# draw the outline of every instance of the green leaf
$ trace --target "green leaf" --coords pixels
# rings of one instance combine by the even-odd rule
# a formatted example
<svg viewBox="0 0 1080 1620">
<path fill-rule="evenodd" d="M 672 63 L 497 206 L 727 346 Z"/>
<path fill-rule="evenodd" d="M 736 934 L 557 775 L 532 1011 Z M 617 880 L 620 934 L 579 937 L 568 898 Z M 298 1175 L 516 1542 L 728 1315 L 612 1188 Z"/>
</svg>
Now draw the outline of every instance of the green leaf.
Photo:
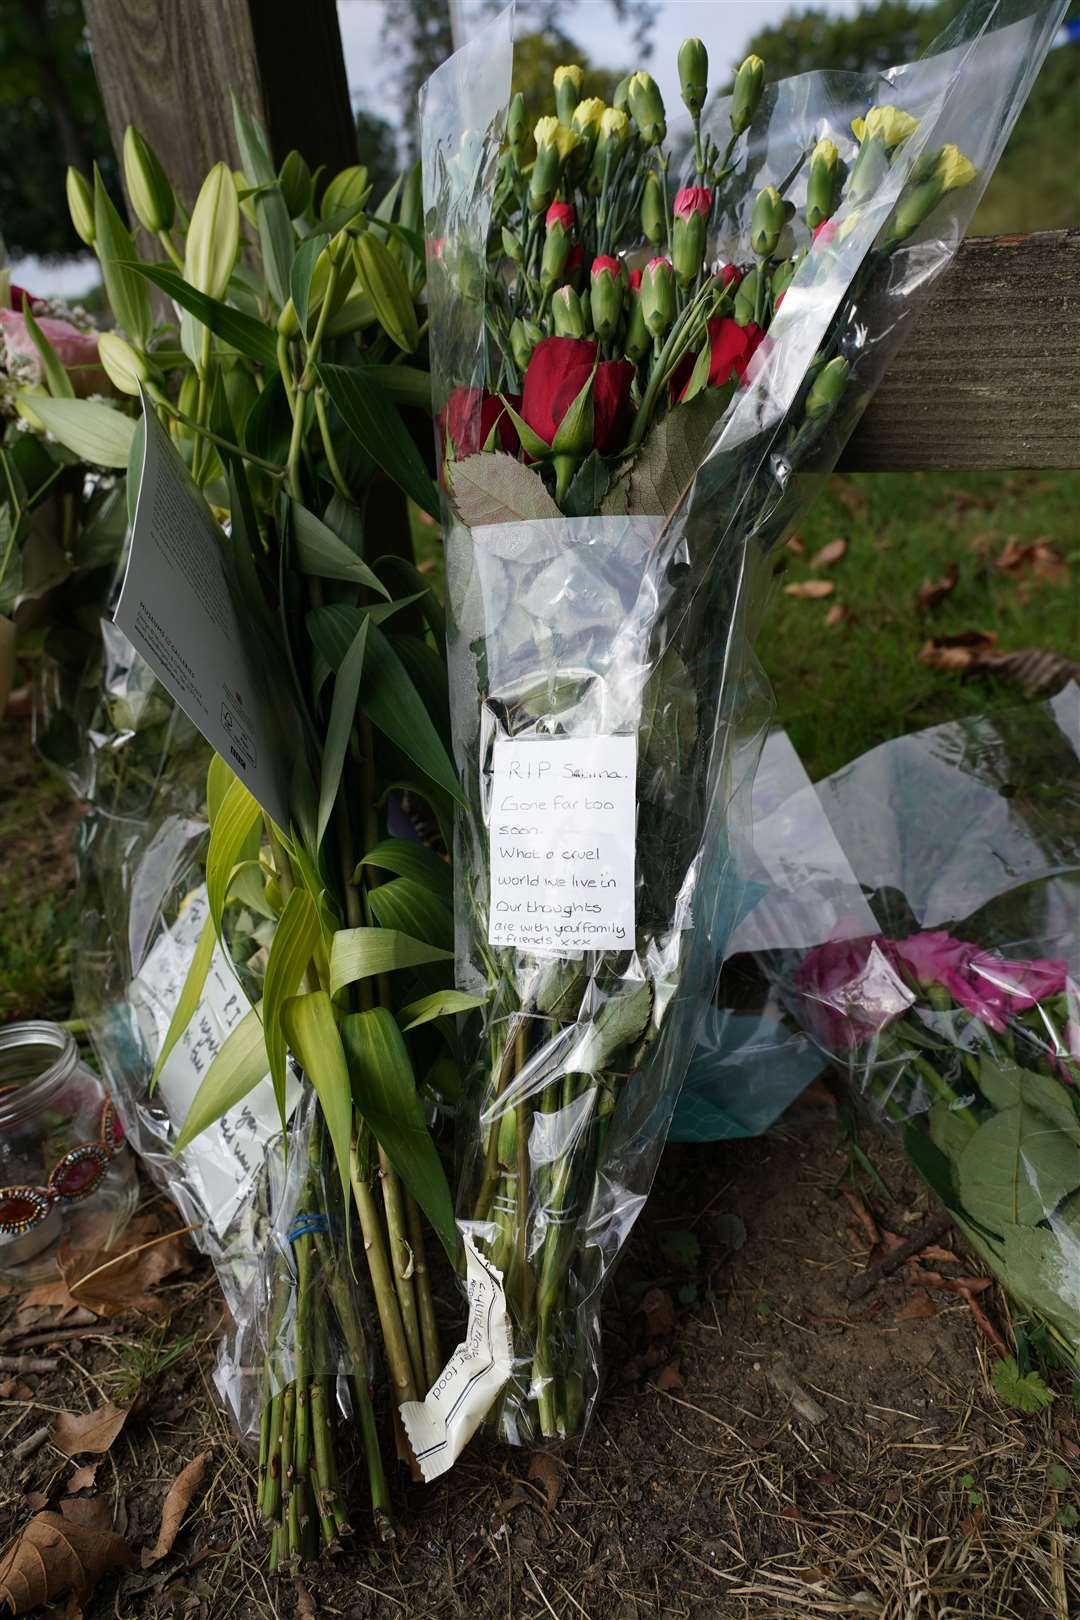
<svg viewBox="0 0 1080 1620">
<path fill-rule="evenodd" d="M 282 1022 L 290 1047 L 316 1091 L 335 1153 L 346 1209 L 350 1199 L 350 1164 L 353 1114 L 348 1065 L 330 998 L 325 991 L 320 990 L 288 1000 L 282 1010 Z"/>
<path fill-rule="evenodd" d="M 630 989 L 611 996 L 600 1008 L 590 1023 L 582 1031 L 581 1037 L 563 1064 L 563 1073 L 600 1073 L 609 1068 L 618 1054 L 641 1038 L 650 1022 L 653 1005 L 653 986 L 646 981 Z"/>
<path fill-rule="evenodd" d="M 368 865 L 392 872 L 398 876 L 412 879 L 447 902 L 452 901 L 453 879 L 450 864 L 425 845 L 410 839 L 388 838 L 380 842 L 364 855 L 358 864 L 354 881 L 358 881 L 363 866 Z"/>
<path fill-rule="evenodd" d="M 372 888 L 368 895 L 369 908 L 380 926 L 425 940 L 450 952 L 453 942 L 453 920 L 449 907 L 423 884 L 409 877 L 400 877 Z"/>
<path fill-rule="evenodd" d="M 595 367 L 571 402 L 557 428 L 550 447 L 554 452 L 568 451 L 572 454 L 581 454 L 576 448 L 583 443 L 592 441 L 594 422 L 593 391 L 596 373 Z"/>
<path fill-rule="evenodd" d="M 257 853 L 261 821 L 261 808 L 243 783 L 233 777 L 218 808 L 212 827 L 206 862 L 207 891 L 211 914 L 217 934 L 221 937 L 223 914 L 234 870 L 245 857 Z"/>
<path fill-rule="evenodd" d="M 441 1017 L 454 1016 L 485 1005 L 489 997 L 448 988 L 425 996 L 400 1008 L 397 1015 L 405 1033 Z"/>
<path fill-rule="evenodd" d="M 395 409 L 377 382 L 375 368 L 362 372 L 339 365 L 321 364 L 316 367 L 318 376 L 345 427 L 370 457 L 424 510 L 434 517 L 439 518 L 438 496 L 420 453 Z"/>
<path fill-rule="evenodd" d="M 316 832 L 316 848 L 321 846 L 334 806 L 355 717 L 370 620 L 364 618 L 336 674 L 330 713 L 323 752 Z"/>
<path fill-rule="evenodd" d="M 459 803 L 465 804 L 453 765 L 424 704 L 397 654 L 384 634 L 373 623 L 368 638 L 366 677 L 359 705 L 374 724 L 438 785 Z"/>
<path fill-rule="evenodd" d="M 729 389 L 707 388 L 691 402 L 672 408 L 648 434 L 632 466 L 628 504 L 630 512 L 636 514 L 665 515 L 674 510 L 684 492 L 692 483 L 709 449 L 732 396 Z"/>
<path fill-rule="evenodd" d="M 561 517 L 560 510 L 546 488 L 538 472 L 503 452 L 474 454 L 449 464 L 447 471 L 455 508 L 462 523 L 468 528 Z"/>
<path fill-rule="evenodd" d="M 432 404 L 430 372 L 414 366 L 390 364 L 376 367 L 358 365 L 348 368 L 365 381 L 373 381 L 383 395 L 393 405 L 425 409 L 430 416 Z"/>
<path fill-rule="evenodd" d="M 685 663 L 673 645 L 663 655 L 648 679 L 643 696 L 639 738 L 639 750 L 642 763 L 659 776 L 669 791 L 677 784 L 689 760 L 698 737 L 698 697 Z"/>
<path fill-rule="evenodd" d="M 1024 1069 L 1008 1058 L 995 1056 L 984 1052 L 981 1057 L 978 1081 L 980 1091 L 995 1108 L 1002 1110 L 1023 1102 L 1036 1109 L 1080 1146 L 1080 1123 L 1068 1089 L 1050 1076 Z"/>
<path fill-rule="evenodd" d="M 336 932 L 333 937 L 330 956 L 330 975 L 331 993 L 336 996 L 345 985 L 367 977 L 434 962 L 452 960 L 454 952 L 433 946 L 426 942 L 391 929 L 379 927 L 361 927 Z"/>
<path fill-rule="evenodd" d="M 417 596 L 386 603 L 368 604 L 361 608 L 345 603 L 330 603 L 309 611 L 305 621 L 312 642 L 330 670 L 336 671 L 340 666 L 362 624 L 369 619 L 377 625 L 417 601 Z"/>
<path fill-rule="evenodd" d="M 137 420 L 131 442 L 126 466 L 125 495 L 127 522 L 129 527 L 134 524 L 141 481 L 145 450 L 145 419 L 141 415 Z"/>
<path fill-rule="evenodd" d="M 317 577 L 345 580 L 362 585 L 389 599 L 389 592 L 372 570 L 331 529 L 299 502 L 292 500 L 289 507 L 293 528 L 296 562 L 303 573 Z"/>
<path fill-rule="evenodd" d="M 591 516 L 598 513 L 610 483 L 610 473 L 604 458 L 594 449 L 579 466 L 570 484 L 563 501 L 563 511 L 568 517 Z"/>
<path fill-rule="evenodd" d="M 700 1241 L 695 1233 L 688 1229 L 676 1229 L 662 1228 L 658 1237 L 658 1246 L 663 1256 L 669 1263 L 686 1270 L 693 1270 L 700 1260 L 701 1250 Z"/>
<path fill-rule="evenodd" d="M 991 1378 L 995 1392 L 1008 1405 L 1025 1414 L 1032 1415 L 1044 1409 L 1052 1403 L 1055 1398 L 1053 1392 L 1049 1390 L 1040 1374 L 1033 1370 L 1022 1376 L 1015 1358 L 1009 1357 L 998 1360 L 993 1367 Z"/>
<path fill-rule="evenodd" d="M 175 1157 L 196 1137 L 238 1103 L 265 1078 L 268 1071 L 268 1060 L 262 1023 L 257 1008 L 252 1008 L 228 1035 L 213 1060 L 191 1104 L 174 1148 Z"/>
<path fill-rule="evenodd" d="M 264 273 L 273 298 L 280 309 L 289 298 L 289 278 L 296 240 L 283 194 L 277 183 L 277 173 L 263 133 L 255 122 L 247 118 L 233 94 L 232 98 L 234 122 L 242 164 L 246 175 L 258 189 L 254 199 Z"/>
<path fill-rule="evenodd" d="M 151 1096 L 167 1059 L 187 1028 L 200 1002 L 217 939 L 211 918 L 208 916 L 201 932 L 178 999 L 151 1075 L 149 1089 Z"/>
<path fill-rule="evenodd" d="M 321 232 L 305 239 L 294 256 L 290 272 L 290 292 L 301 334 L 308 335 L 308 307 L 312 278 L 317 260 L 329 241 L 329 236 Z"/>
<path fill-rule="evenodd" d="M 930 1107 L 928 1119 L 930 1140 L 955 1165 L 974 1134 L 972 1124 L 943 1100 L 938 1100 Z"/>
<path fill-rule="evenodd" d="M 263 1018 L 268 1063 L 284 1131 L 287 1122 L 285 1113 L 287 1070 L 286 1046 L 282 1015 L 285 1003 L 296 995 L 319 938 L 319 920 L 314 901 L 306 888 L 295 887 L 289 895 L 275 929 L 268 958 L 264 982 Z"/>
<path fill-rule="evenodd" d="M 211 757 L 207 773 L 207 809 L 209 826 L 213 828 L 219 809 L 231 784 L 238 779 L 223 757 L 215 752 Z"/>
<path fill-rule="evenodd" d="M 134 419 L 109 406 L 95 401 L 19 394 L 18 398 L 27 398 L 34 412 L 46 429 L 62 444 L 82 460 L 97 466 L 122 469 L 127 467 L 136 428 Z"/>
<path fill-rule="evenodd" d="M 422 612 L 434 639 L 440 656 L 445 662 L 446 650 L 446 625 L 445 612 L 437 594 L 417 567 L 407 559 L 393 555 L 387 555 L 376 559 L 374 566 L 381 578 L 400 581 L 415 594 L 405 596 L 402 606 L 417 600 L 422 602 Z"/>
<path fill-rule="evenodd" d="M 282 378 L 279 373 L 273 376 L 260 391 L 249 410 L 243 427 L 243 445 L 246 450 L 278 465 L 286 465 L 291 440 L 292 418 Z"/>
<path fill-rule="evenodd" d="M 133 239 L 112 202 L 95 164 L 94 177 L 95 251 L 100 263 L 110 308 L 118 325 L 138 347 L 146 348 L 153 329 L 153 319 L 147 287 L 135 269 L 138 258 Z"/>
<path fill-rule="evenodd" d="M 73 384 L 52 345 L 42 331 L 33 315 L 29 300 L 25 300 L 22 311 L 24 324 L 41 358 L 44 380 L 51 395 L 55 398 L 75 398 L 75 392 Z"/>
<path fill-rule="evenodd" d="M 276 343 L 272 327 L 199 291 L 174 269 L 158 264 L 133 264 L 132 268 L 146 278 L 223 340 L 273 374 L 277 374 Z"/>
<path fill-rule="evenodd" d="M 1034 1109 L 1022 1104 L 1004 1109 L 981 1125 L 963 1150 L 956 1166 L 957 1187 L 965 1211 L 994 1231 L 1001 1232 L 1006 1225 L 1031 1226 L 1050 1215 L 1066 1194 L 1080 1187 L 1080 1150 L 1064 1133 Z"/>
<path fill-rule="evenodd" d="M 404 1184 L 429 1219 L 452 1262 L 457 1261 L 458 1237 L 446 1174 L 426 1122 L 407 1048 L 399 1028 L 391 1013 L 382 1007 L 345 1017 L 342 1023 L 342 1036 L 347 1052 L 355 1102 Z"/>
<path fill-rule="evenodd" d="M 541 964 L 534 994 L 537 1010 L 540 1014 L 565 1023 L 574 1022 L 578 1018 L 587 981 L 587 975 L 582 962 L 567 958 L 560 958 Z"/>
</svg>

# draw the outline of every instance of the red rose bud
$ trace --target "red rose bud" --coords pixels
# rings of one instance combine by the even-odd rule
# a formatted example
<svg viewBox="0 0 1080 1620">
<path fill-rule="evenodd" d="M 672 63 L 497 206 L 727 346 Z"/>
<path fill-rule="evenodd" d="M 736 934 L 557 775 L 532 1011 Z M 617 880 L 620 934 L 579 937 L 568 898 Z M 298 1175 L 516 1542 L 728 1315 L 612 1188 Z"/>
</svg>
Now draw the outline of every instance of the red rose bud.
<svg viewBox="0 0 1080 1620">
<path fill-rule="evenodd" d="M 601 341 L 608 342 L 615 337 L 621 319 L 623 307 L 623 287 L 622 266 L 618 260 L 610 256 L 603 255 L 594 259 L 590 274 L 590 302 L 593 326 Z"/>
<path fill-rule="evenodd" d="M 631 279 L 629 293 L 629 312 L 627 328 L 623 346 L 627 355 L 636 362 L 640 362 L 649 352 L 652 346 L 652 339 L 644 319 L 640 293 L 641 271 L 631 272 Z"/>
<path fill-rule="evenodd" d="M 765 334 L 754 324 L 741 326 L 732 319 L 724 317 L 711 317 L 707 324 L 710 358 L 707 386 L 720 388 L 735 378 L 742 380 L 753 355 Z M 680 400 L 688 388 L 696 363 L 696 354 L 690 353 L 682 358 L 672 377 L 671 392 L 673 400 Z"/>
<path fill-rule="evenodd" d="M 573 338 L 581 338 L 585 335 L 586 323 L 581 301 L 573 287 L 566 285 L 559 288 L 554 294 L 551 305 L 556 335 Z"/>
<path fill-rule="evenodd" d="M 704 264 L 707 225 L 712 203 L 712 193 L 707 187 L 685 187 L 677 193 L 673 207 L 672 259 L 676 275 L 681 285 L 689 286 L 694 280 Z"/>
<path fill-rule="evenodd" d="M 451 394 L 437 417 L 440 458 L 459 460 L 483 450 L 494 428 L 497 448 L 514 455 L 520 446 L 517 433 L 500 397 L 478 388 L 458 387 Z M 508 396 L 516 410 L 519 402 L 516 396 Z"/>
<path fill-rule="evenodd" d="M 743 278 L 743 274 L 739 267 L 732 263 L 728 263 L 723 265 L 717 273 L 717 277 L 722 283 L 725 289 L 733 285 L 737 288 Z"/>
<path fill-rule="evenodd" d="M 659 256 L 650 261 L 643 272 L 640 295 L 642 317 L 649 332 L 654 338 L 662 336 L 675 317 L 675 294 L 674 273 L 670 261 Z"/>
<path fill-rule="evenodd" d="M 581 443 L 559 446 L 562 451 L 582 456 L 592 448 L 609 455 L 622 447 L 635 367 L 628 361 L 598 361 L 599 345 L 593 340 L 554 336 L 543 339 L 536 347 L 524 378 L 520 415 L 536 435 L 550 447 L 565 417 L 588 380 L 593 377 L 591 442 L 583 433 Z"/>
<path fill-rule="evenodd" d="M 550 292 L 561 281 L 569 254 L 575 219 L 575 211 L 572 205 L 553 201 L 545 215 L 547 228 L 541 264 L 540 280 L 543 292 Z"/>
<path fill-rule="evenodd" d="M 836 236 L 838 229 L 838 223 L 832 218 L 821 222 L 813 231 L 813 238 L 815 243 L 819 242 L 826 247 Z"/>
</svg>

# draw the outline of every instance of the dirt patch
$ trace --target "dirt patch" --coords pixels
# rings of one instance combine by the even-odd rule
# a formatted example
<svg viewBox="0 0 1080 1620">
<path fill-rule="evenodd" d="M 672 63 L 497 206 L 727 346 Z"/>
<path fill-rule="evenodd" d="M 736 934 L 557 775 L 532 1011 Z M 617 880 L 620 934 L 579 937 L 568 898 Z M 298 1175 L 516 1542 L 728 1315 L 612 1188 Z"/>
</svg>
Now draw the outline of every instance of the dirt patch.
<svg viewBox="0 0 1080 1620">
<path fill-rule="evenodd" d="M 869 1188 L 855 1207 L 835 1187 L 845 1164 L 834 1122 L 820 1119 L 757 1141 L 670 1151 L 610 1294 L 606 1316 L 607 1383 L 587 1440 L 553 1468 L 492 1445 L 473 1444 L 450 1477 L 429 1488 L 396 1481 L 399 1533 L 391 1549 L 373 1543 L 359 1469 L 348 1479 L 355 1535 L 336 1561 L 304 1569 L 297 1580 L 263 1581 L 264 1538 L 253 1509 L 253 1475 L 234 1445 L 211 1383 L 220 1301 L 210 1273 L 199 1267 L 170 1288 L 176 1309 L 164 1338 L 138 1321 L 62 1345 L 58 1371 L 20 1378 L 25 1392 L 0 1400 L 0 1520 L 9 1536 L 46 1497 L 55 1501 L 74 1467 L 47 1443 L 18 1463 L 10 1450 L 60 1409 L 88 1411 L 116 1395 L 119 1374 L 144 1393 L 95 1476 L 134 1552 L 154 1543 L 168 1485 L 198 1453 L 209 1452 L 204 1485 L 170 1554 L 151 1567 L 107 1575 L 85 1608 L 85 1620 L 170 1615 L 242 1620 L 274 1616 L 543 1617 L 632 1620 L 646 1615 L 751 1620 L 857 1616 L 891 1620 L 1024 1620 L 1077 1613 L 1080 1583 L 1073 1489 L 1078 1414 L 1064 1391 L 1043 1416 L 1022 1419 L 996 1401 L 987 1376 L 994 1353 L 961 1295 L 915 1282 L 906 1266 L 852 1303 L 847 1285 L 866 1266 L 872 1241 L 863 1216 L 903 1238 L 935 1212 L 899 1155 L 876 1139 L 867 1144 L 891 1194 Z M 993 1322 L 1007 1324 L 1001 1297 L 986 1289 L 977 1298 Z M 447 1287 L 443 1318 L 460 1324 L 463 1314 Z M 933 1262 L 940 1275 L 972 1275 L 963 1263 Z M 185 1351 L 158 1368 L 146 1346 L 160 1356 L 181 1341 Z"/>
</svg>

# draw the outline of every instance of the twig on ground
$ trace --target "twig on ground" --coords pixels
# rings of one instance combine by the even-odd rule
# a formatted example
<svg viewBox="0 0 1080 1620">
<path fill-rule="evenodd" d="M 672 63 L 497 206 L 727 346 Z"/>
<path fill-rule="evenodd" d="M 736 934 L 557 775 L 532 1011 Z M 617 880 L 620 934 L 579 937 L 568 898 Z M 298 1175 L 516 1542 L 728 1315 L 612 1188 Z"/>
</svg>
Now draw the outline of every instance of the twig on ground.
<svg viewBox="0 0 1080 1620">
<path fill-rule="evenodd" d="M 880 1260 L 852 1279 L 847 1288 L 848 1297 L 853 1300 L 864 1297 L 874 1286 L 947 1232 L 951 1225 L 950 1217 L 938 1217 L 923 1227 L 908 1240 L 889 1252 Z"/>
</svg>

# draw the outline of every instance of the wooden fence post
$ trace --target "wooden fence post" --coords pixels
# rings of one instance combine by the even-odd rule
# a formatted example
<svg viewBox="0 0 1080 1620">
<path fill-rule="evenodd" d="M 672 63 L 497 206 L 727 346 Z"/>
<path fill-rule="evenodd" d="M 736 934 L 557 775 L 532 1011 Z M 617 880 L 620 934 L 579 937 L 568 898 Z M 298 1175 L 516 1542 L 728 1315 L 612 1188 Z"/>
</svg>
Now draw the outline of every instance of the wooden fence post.
<svg viewBox="0 0 1080 1620">
<path fill-rule="evenodd" d="M 120 152 L 125 126 L 134 122 L 156 151 L 189 209 L 208 168 L 222 157 L 238 168 L 229 92 L 234 92 L 246 112 L 262 120 L 278 163 L 293 146 L 301 150 L 313 169 L 324 163 L 330 174 L 358 158 L 335 0 L 184 0 L 84 0 L 98 79 L 115 147 Z"/>
</svg>

